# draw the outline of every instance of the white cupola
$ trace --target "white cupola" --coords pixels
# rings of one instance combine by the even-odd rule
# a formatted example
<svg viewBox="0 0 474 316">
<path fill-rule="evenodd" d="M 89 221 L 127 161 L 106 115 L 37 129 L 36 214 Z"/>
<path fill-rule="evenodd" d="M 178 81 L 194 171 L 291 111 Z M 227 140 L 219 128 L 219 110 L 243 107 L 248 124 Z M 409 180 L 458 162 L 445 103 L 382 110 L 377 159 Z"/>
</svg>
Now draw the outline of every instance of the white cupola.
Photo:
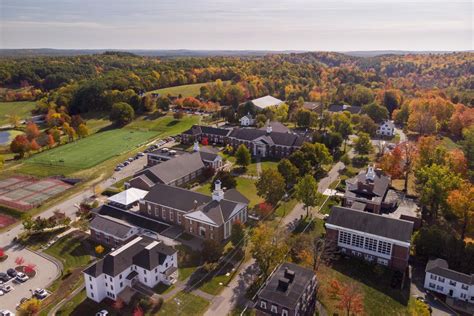
<svg viewBox="0 0 474 316">
<path fill-rule="evenodd" d="M 374 181 L 376 175 L 374 170 L 374 166 L 373 165 L 369 165 L 367 170 L 366 177 L 367 180 Z"/>
<path fill-rule="evenodd" d="M 267 120 L 266 133 L 269 134 L 272 132 L 272 127 L 269 120 L 268 122 Z"/>
<path fill-rule="evenodd" d="M 193 150 L 195 152 L 199 152 L 200 150 L 199 144 L 196 140 L 194 143 Z"/>
<path fill-rule="evenodd" d="M 212 199 L 215 201 L 221 201 L 224 197 L 224 192 L 221 187 L 221 181 L 219 180 L 218 179 L 215 183 L 215 187 L 213 192 L 212 195 Z"/>
</svg>

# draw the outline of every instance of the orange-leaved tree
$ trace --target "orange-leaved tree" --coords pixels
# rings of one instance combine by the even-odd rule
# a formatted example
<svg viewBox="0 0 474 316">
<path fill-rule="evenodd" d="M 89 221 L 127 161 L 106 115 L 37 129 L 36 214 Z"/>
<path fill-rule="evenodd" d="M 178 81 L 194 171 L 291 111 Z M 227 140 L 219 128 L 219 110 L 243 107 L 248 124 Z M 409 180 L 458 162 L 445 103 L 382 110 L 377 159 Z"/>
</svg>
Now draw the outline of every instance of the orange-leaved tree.
<svg viewBox="0 0 474 316">
<path fill-rule="evenodd" d="M 355 285 L 351 283 L 347 284 L 341 284 L 337 279 L 333 279 L 330 283 L 327 291 L 332 299 L 337 301 L 336 307 L 347 315 L 355 315 L 362 314 L 364 310 L 363 305 L 363 297 L 359 289 Z"/>
</svg>

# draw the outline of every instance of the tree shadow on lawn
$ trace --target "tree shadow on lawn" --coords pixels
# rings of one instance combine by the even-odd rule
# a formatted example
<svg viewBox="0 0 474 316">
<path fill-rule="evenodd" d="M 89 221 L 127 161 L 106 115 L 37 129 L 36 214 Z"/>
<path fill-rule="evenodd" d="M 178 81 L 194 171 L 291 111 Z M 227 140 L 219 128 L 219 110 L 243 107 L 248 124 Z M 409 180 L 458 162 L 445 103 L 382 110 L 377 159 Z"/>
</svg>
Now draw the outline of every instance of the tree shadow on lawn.
<svg viewBox="0 0 474 316">
<path fill-rule="evenodd" d="M 174 120 L 172 121 L 171 121 L 165 126 L 170 127 L 177 125 L 178 124 L 179 124 L 180 121 L 178 120 Z"/>
<path fill-rule="evenodd" d="M 339 260 L 335 261 L 331 264 L 331 268 L 350 278 L 358 281 L 390 297 L 394 300 L 407 307 L 410 296 L 410 281 L 408 277 L 405 279 L 404 288 L 400 290 L 400 282 L 395 289 L 391 287 L 391 282 L 393 277 L 396 272 L 382 266 L 370 263 L 351 257 L 347 258 L 341 257 Z"/>
<path fill-rule="evenodd" d="M 235 268 L 233 264 L 227 262 L 225 263 L 220 263 L 213 271 L 209 272 L 201 267 L 196 270 L 190 277 L 187 282 L 185 290 L 192 290 L 197 289 L 209 282 L 214 278 L 220 276 L 224 275 L 228 273 L 232 273 L 232 269 Z M 229 281 L 231 279 L 229 275 Z"/>
</svg>

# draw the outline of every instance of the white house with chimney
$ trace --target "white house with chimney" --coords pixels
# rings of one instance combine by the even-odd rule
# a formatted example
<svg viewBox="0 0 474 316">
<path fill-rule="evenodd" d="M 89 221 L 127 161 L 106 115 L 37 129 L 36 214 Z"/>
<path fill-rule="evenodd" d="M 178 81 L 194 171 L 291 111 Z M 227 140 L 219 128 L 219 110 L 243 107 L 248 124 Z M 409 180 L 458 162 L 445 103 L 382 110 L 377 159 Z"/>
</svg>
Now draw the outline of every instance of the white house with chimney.
<svg viewBox="0 0 474 316">
<path fill-rule="evenodd" d="M 149 237 L 145 236 L 141 236 L 135 238 L 126 244 L 108 254 L 102 259 L 85 269 L 83 272 L 87 297 L 96 302 L 101 302 L 105 297 L 116 301 L 119 297 L 127 301 L 126 295 L 134 290 L 132 289 L 136 283 L 140 283 L 148 287 L 152 288 L 161 282 L 168 285 L 175 283 L 178 276 L 177 251 L 175 249 Z"/>
<path fill-rule="evenodd" d="M 446 260 L 438 258 L 439 259 L 430 260 L 427 264 L 425 270 L 425 278 L 424 285 L 425 289 L 445 295 L 456 300 L 461 300 L 469 303 L 474 304 L 474 274 L 469 275 L 450 269 Z"/>
</svg>

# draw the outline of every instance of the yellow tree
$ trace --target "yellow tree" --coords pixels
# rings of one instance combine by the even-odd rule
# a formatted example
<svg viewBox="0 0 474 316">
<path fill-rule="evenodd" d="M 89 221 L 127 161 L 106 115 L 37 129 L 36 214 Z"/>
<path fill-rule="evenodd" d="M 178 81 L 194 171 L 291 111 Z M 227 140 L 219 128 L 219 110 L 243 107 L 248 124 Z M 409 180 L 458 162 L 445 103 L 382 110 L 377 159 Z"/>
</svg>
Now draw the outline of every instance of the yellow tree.
<svg viewBox="0 0 474 316">
<path fill-rule="evenodd" d="M 35 315 L 39 312 L 41 305 L 41 301 L 35 298 L 33 298 L 26 301 L 20 305 L 19 310 L 21 311 L 21 315 L 26 315 L 31 316 Z"/>
<path fill-rule="evenodd" d="M 103 253 L 105 249 L 102 245 L 99 245 L 95 247 L 95 252 L 100 255 L 101 254 Z"/>
<path fill-rule="evenodd" d="M 470 182 L 464 181 L 459 188 L 450 192 L 447 199 L 447 203 L 453 212 L 457 215 L 460 220 L 462 226 L 461 231 L 461 237 L 463 241 L 466 233 L 472 229 L 474 220 L 474 187 Z"/>
</svg>

